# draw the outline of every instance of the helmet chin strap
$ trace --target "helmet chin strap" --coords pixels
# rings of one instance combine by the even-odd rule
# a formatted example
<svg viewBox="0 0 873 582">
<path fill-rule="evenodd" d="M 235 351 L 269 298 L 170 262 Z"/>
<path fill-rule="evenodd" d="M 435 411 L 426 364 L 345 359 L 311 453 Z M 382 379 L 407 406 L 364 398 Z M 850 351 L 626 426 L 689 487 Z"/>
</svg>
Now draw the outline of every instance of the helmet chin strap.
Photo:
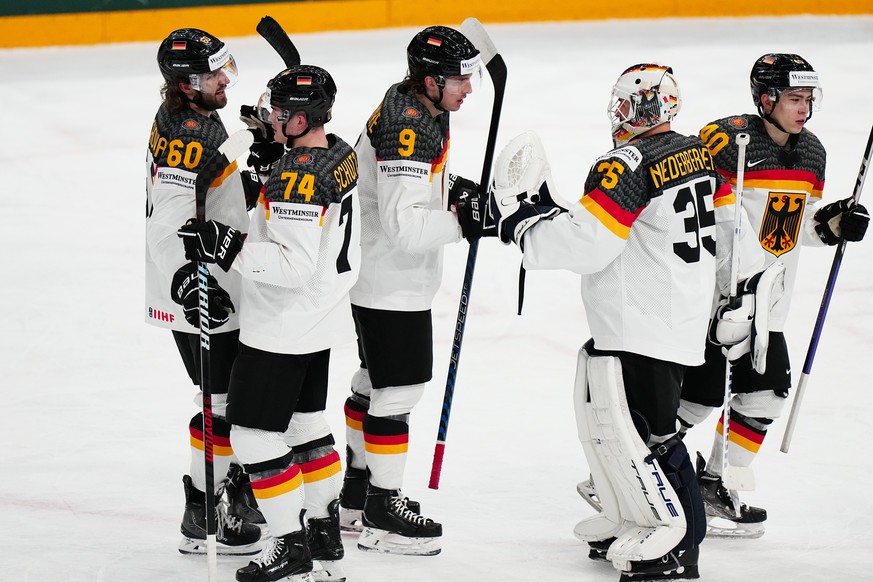
<svg viewBox="0 0 873 582">
<path fill-rule="evenodd" d="M 444 94 L 443 92 L 445 84 L 445 80 L 443 78 L 442 83 L 435 77 L 433 77 L 437 88 L 439 92 L 438 97 L 436 100 L 431 97 L 426 90 L 425 95 L 434 105 L 439 111 L 445 112 L 447 111 L 441 104 L 442 99 Z"/>
</svg>

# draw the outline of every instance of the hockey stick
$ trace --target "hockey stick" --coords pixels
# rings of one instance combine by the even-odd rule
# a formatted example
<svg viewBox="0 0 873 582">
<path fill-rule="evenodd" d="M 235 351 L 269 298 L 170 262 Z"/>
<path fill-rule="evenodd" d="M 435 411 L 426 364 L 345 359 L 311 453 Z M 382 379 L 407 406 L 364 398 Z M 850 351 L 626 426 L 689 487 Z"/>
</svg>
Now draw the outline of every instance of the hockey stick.
<svg viewBox="0 0 873 582">
<path fill-rule="evenodd" d="M 200 386 L 202 394 L 205 477 L 206 517 L 208 578 L 210 582 L 216 580 L 217 566 L 217 557 L 214 482 L 214 459 L 213 452 L 214 444 L 210 363 L 210 337 L 208 283 L 209 271 L 205 262 L 198 261 L 197 266 L 199 287 L 200 327 Z M 253 134 L 247 130 L 241 130 L 228 137 L 218 148 L 218 152 L 205 162 L 203 169 L 198 173 L 195 184 L 195 216 L 198 221 L 206 221 L 206 195 L 210 186 L 231 164 L 235 160 L 248 150 L 253 141 Z"/>
<path fill-rule="evenodd" d="M 846 240 L 841 240 L 837 246 L 834 258 L 826 284 L 822 300 L 806 356 L 802 372 L 787 423 L 780 449 L 783 453 L 788 453 L 804 393 L 808 382 L 817 348 L 845 250 Z M 873 150 L 873 127 L 871 131 L 866 147 L 853 192 L 853 197 L 856 203 L 859 201 Z"/>
<path fill-rule="evenodd" d="M 726 357 L 725 372 L 725 385 L 722 419 L 722 479 L 725 487 L 730 491 L 746 491 L 754 489 L 754 475 L 750 467 L 740 467 L 729 465 L 730 405 L 732 386 L 733 366 Z M 734 236 L 732 246 L 729 298 L 729 305 L 733 308 L 740 306 L 737 294 L 739 271 L 739 242 L 741 231 L 741 226 L 744 180 L 745 158 L 746 148 L 750 140 L 749 134 L 741 133 L 736 136 L 735 140 L 738 146 L 738 160 L 735 199 Z M 734 503 L 739 518 L 740 507 L 738 503 Z"/>
<path fill-rule="evenodd" d="M 298 51 L 294 44 L 279 23 L 270 16 L 264 16 L 257 25 L 256 30 L 270 45 L 277 52 L 284 62 L 286 67 L 290 67 L 301 63 L 301 59 Z"/>
<path fill-rule="evenodd" d="M 487 192 L 493 161 L 499 124 L 506 84 L 507 70 L 505 62 L 482 25 L 477 19 L 470 17 L 461 24 L 461 31 L 479 50 L 494 87 L 494 98 L 488 135 L 479 188 L 483 194 Z M 468 252 L 464 279 L 460 299 L 439 427 L 429 483 L 429 488 L 438 489 L 456 378 L 459 362 L 479 241 L 475 240 L 470 245 Z"/>
</svg>

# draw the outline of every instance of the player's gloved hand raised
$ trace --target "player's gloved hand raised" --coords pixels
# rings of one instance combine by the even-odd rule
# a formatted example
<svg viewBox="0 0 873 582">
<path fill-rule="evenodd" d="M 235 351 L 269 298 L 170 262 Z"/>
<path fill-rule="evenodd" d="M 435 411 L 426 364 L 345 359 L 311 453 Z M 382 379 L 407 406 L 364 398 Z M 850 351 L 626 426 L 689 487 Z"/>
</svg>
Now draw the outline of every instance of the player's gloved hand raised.
<svg viewBox="0 0 873 582">
<path fill-rule="evenodd" d="M 709 338 L 713 343 L 723 346 L 722 351 L 730 362 L 734 364 L 747 354 L 751 354 L 751 364 L 760 375 L 766 372 L 766 358 L 769 341 L 769 314 L 773 307 L 784 295 L 784 265 L 780 262 L 776 262 L 766 269 L 748 278 L 738 286 L 738 294 L 733 306 L 726 297 L 721 302 L 710 325 Z"/>
<path fill-rule="evenodd" d="M 183 306 L 185 319 L 191 325 L 200 328 L 199 282 L 196 264 L 192 262 L 185 265 L 175 272 L 171 285 L 171 298 L 178 304 Z M 230 313 L 236 311 L 228 293 L 218 285 L 217 280 L 210 274 L 207 281 L 209 304 L 209 324 L 210 330 L 219 327 L 228 321 Z"/>
<path fill-rule="evenodd" d="M 254 141 L 250 148 L 250 154 L 247 159 L 247 165 L 255 170 L 259 175 L 268 176 L 276 167 L 284 152 L 283 145 L 275 141 L 273 129 L 270 124 L 262 120 L 258 114 L 258 110 L 255 106 L 243 105 L 240 110 L 240 119 L 247 125 L 248 129 L 254 136 Z"/>
<path fill-rule="evenodd" d="M 242 248 L 245 237 L 240 231 L 216 221 L 201 222 L 191 218 L 186 224 L 177 231 L 178 236 L 182 238 L 185 249 L 185 257 L 190 261 L 200 261 L 218 264 L 225 272 L 229 271 L 233 261 Z"/>
<path fill-rule="evenodd" d="M 490 214 L 491 219 L 497 226 L 497 232 L 501 241 L 506 244 L 514 241 L 523 250 L 523 235 L 540 220 L 553 218 L 562 212 L 561 207 L 550 207 L 530 204 L 524 201 L 519 202 L 515 197 L 506 197 L 498 198 L 493 190 L 488 194 L 486 211 Z"/>
<path fill-rule="evenodd" d="M 850 197 L 824 206 L 815 213 L 814 218 L 816 220 L 815 231 L 823 242 L 831 246 L 839 243 L 842 235 L 843 240 L 855 242 L 863 239 L 869 222 L 869 213 L 865 207 L 855 203 L 854 198 Z"/>
<path fill-rule="evenodd" d="M 464 237 L 470 244 L 479 239 L 483 234 L 485 201 L 479 190 L 478 184 L 471 180 L 450 173 L 449 180 L 449 206 L 456 214 Z"/>
</svg>

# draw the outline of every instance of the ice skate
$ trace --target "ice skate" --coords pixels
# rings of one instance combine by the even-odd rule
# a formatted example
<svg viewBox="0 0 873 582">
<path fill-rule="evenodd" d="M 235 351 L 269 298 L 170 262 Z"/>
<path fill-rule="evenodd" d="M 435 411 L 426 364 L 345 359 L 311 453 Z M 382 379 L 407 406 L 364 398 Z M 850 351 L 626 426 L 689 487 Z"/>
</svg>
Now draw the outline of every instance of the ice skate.
<svg viewBox="0 0 873 582">
<path fill-rule="evenodd" d="M 329 517 L 309 519 L 307 525 L 307 539 L 314 565 L 312 574 L 314 582 L 343 582 L 347 579 L 339 561 L 344 557 L 344 549 L 340 530 L 339 501 L 335 499 L 328 507 Z"/>
<path fill-rule="evenodd" d="M 598 512 L 602 512 L 602 507 L 594 485 L 593 479 L 589 477 L 589 479 L 578 483 L 576 488 L 579 495 L 594 509 Z"/>
<path fill-rule="evenodd" d="M 368 486 L 368 471 L 364 469 L 355 469 L 347 462 L 339 503 L 340 507 L 340 526 L 342 531 L 359 532 L 363 531 L 362 513 L 366 498 Z M 420 514 L 420 506 L 419 502 L 404 497 L 407 506 L 412 512 Z"/>
<path fill-rule="evenodd" d="M 601 562 L 609 562 L 607 555 L 610 545 L 616 540 L 615 536 L 602 541 L 588 542 L 589 550 L 589 559 Z"/>
<path fill-rule="evenodd" d="M 313 564 L 305 533 L 301 530 L 278 537 L 270 538 L 263 552 L 246 566 L 237 570 L 235 579 L 239 582 L 272 582 L 281 580 L 291 582 L 313 582 L 312 570 Z"/>
<path fill-rule="evenodd" d="M 254 496 L 249 478 L 240 465 L 231 463 L 225 487 L 225 491 L 229 507 L 228 512 L 237 516 L 244 521 L 258 526 L 264 536 L 268 531 L 266 521 L 258 507 Z"/>
<path fill-rule="evenodd" d="M 703 498 L 707 520 L 707 537 L 756 539 L 762 536 L 765 530 L 764 523 L 768 517 L 765 509 L 751 506 L 740 502 L 736 493 L 728 490 L 724 487 L 721 477 L 705 472 L 705 460 L 698 452 L 697 459 L 697 474 L 700 490 Z M 739 503 L 740 515 L 738 518 L 735 509 Z"/>
<path fill-rule="evenodd" d="M 630 570 L 621 571 L 620 582 L 652 582 L 666 580 L 695 580 L 699 578 L 698 566 L 699 548 L 694 548 L 688 550 L 671 552 L 657 560 L 630 562 Z"/>
<path fill-rule="evenodd" d="M 423 517 L 409 508 L 407 499 L 396 490 L 387 490 L 370 485 L 362 517 L 364 528 L 358 541 L 358 548 L 367 551 L 407 555 L 435 555 L 441 551 L 442 525 L 430 519 Z"/>
<path fill-rule="evenodd" d="M 228 513 L 223 503 L 217 503 L 215 508 L 217 515 L 216 550 L 219 555 L 254 555 L 261 549 L 256 545 L 262 534 L 257 526 L 246 523 L 238 517 Z M 206 518 L 205 493 L 198 490 L 193 486 L 190 476 L 184 475 L 183 480 L 186 501 L 181 530 L 184 538 L 178 547 L 181 554 L 206 554 Z"/>
</svg>

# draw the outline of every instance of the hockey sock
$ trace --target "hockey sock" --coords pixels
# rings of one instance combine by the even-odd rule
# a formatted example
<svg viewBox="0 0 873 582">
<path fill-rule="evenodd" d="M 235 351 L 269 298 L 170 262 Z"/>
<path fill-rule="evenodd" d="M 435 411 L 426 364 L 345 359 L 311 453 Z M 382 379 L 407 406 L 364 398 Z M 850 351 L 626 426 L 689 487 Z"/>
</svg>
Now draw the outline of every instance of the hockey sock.
<svg viewBox="0 0 873 582">
<path fill-rule="evenodd" d="M 348 450 L 352 452 L 348 457 L 349 466 L 358 469 L 366 469 L 366 458 L 364 442 L 363 422 L 370 406 L 370 395 L 371 387 L 367 369 L 360 368 L 352 378 L 352 394 L 347 398 L 344 408 L 346 423 L 346 439 Z"/>
<path fill-rule="evenodd" d="M 363 426 L 367 465 L 370 470 L 370 483 L 384 489 L 397 489 L 401 488 L 407 455 L 409 431 L 408 426 L 408 414 L 388 417 L 377 417 L 367 414 L 363 422 Z"/>
<path fill-rule="evenodd" d="M 283 457 L 255 464 L 246 464 L 245 468 L 250 477 L 253 493 L 273 536 L 280 536 L 300 529 L 299 515 L 304 503 L 303 475 L 300 466 L 292 462 L 293 453 L 289 453 Z"/>
<path fill-rule="evenodd" d="M 765 418 L 753 418 L 747 417 L 731 408 L 730 415 L 728 453 L 728 458 L 731 465 L 741 467 L 749 467 L 756 456 L 765 437 L 772 420 Z M 706 471 L 712 474 L 720 476 L 722 471 L 723 455 L 723 413 L 717 425 L 712 451 Z"/>
<path fill-rule="evenodd" d="M 304 503 L 307 518 L 319 518 L 328 517 L 328 505 L 338 497 L 342 486 L 342 470 L 339 453 L 334 449 L 334 437 L 330 436 L 295 447 L 293 459 L 294 463 L 301 468 L 304 485 L 305 498 Z"/>
<path fill-rule="evenodd" d="M 233 451 L 230 441 L 230 424 L 220 417 L 213 415 L 213 445 L 214 489 L 216 494 L 220 489 L 229 469 L 233 455 Z M 189 426 L 191 453 L 190 473 L 193 486 L 200 491 L 205 491 L 205 449 L 203 429 L 203 416 L 202 412 L 192 417 Z"/>
</svg>

